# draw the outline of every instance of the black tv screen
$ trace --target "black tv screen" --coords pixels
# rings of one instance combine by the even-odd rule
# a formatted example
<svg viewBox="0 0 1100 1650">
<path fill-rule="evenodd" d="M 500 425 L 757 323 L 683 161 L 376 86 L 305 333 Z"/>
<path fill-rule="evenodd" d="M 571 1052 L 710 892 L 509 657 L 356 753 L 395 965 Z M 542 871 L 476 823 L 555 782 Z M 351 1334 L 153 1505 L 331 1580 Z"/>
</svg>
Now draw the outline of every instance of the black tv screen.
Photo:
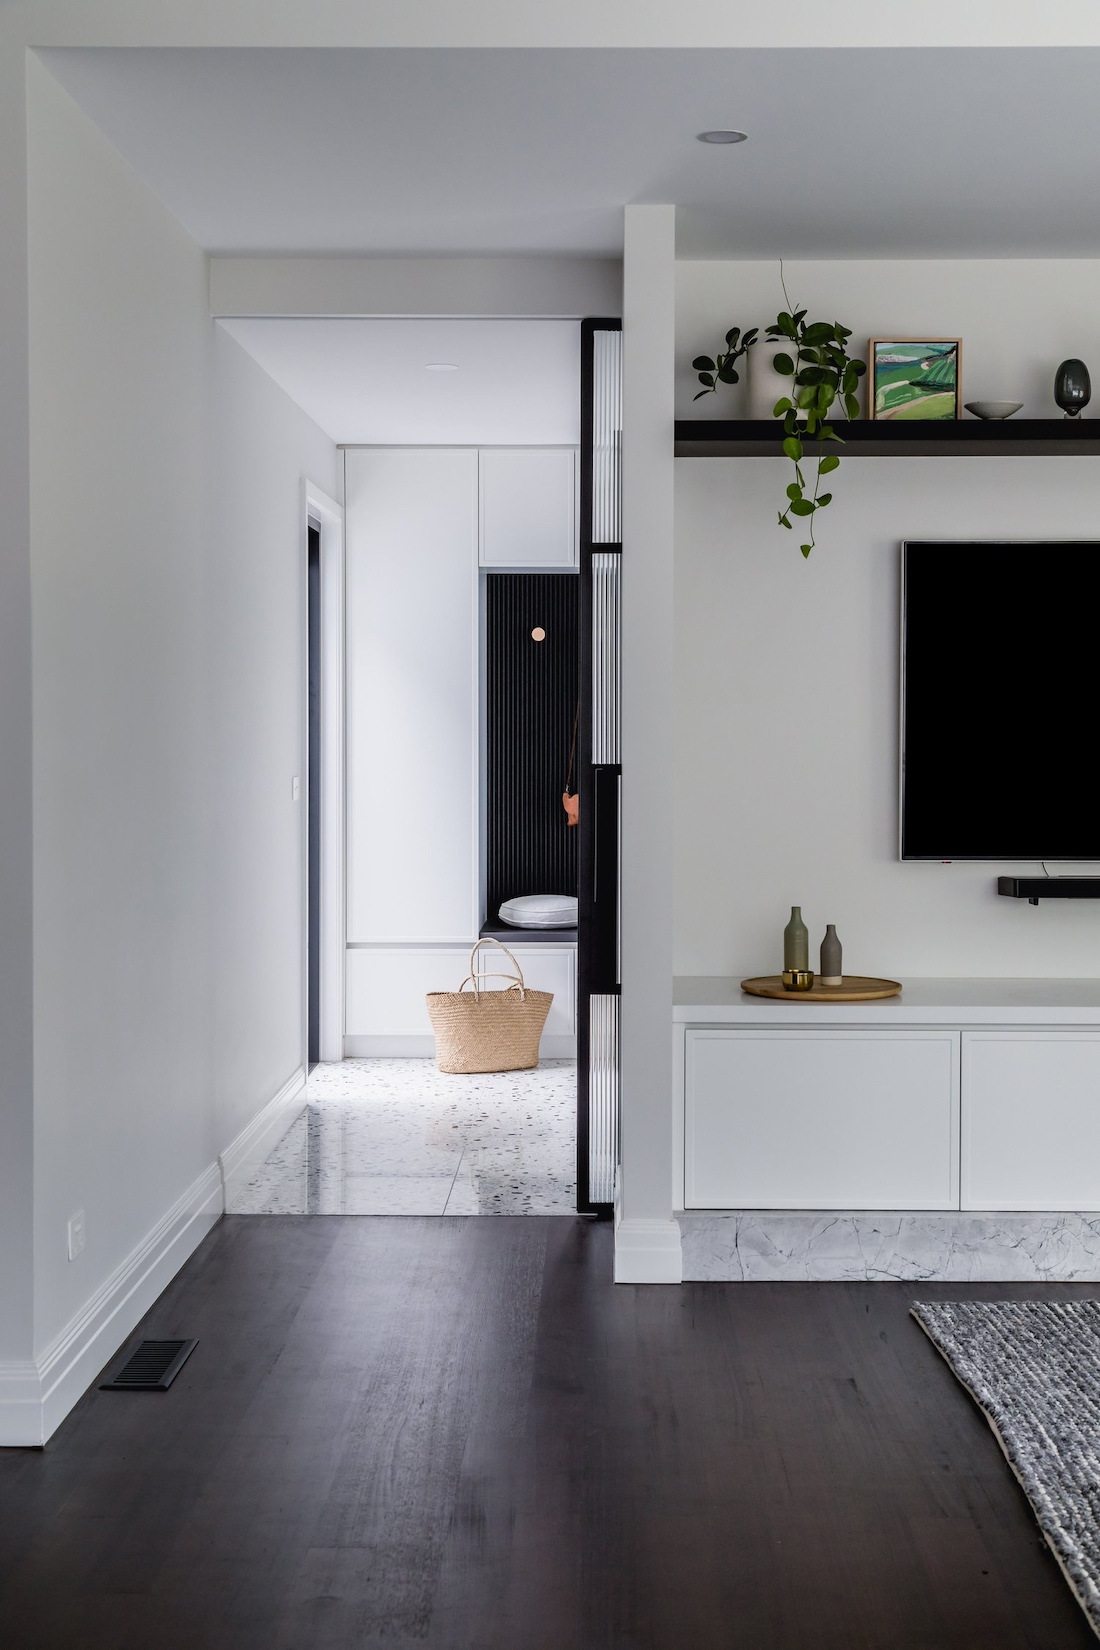
<svg viewBox="0 0 1100 1650">
<path fill-rule="evenodd" d="M 908 542 L 902 546 L 901 851 L 902 859 L 1097 860 L 1100 852 L 1100 541 L 1044 542 Z"/>
</svg>

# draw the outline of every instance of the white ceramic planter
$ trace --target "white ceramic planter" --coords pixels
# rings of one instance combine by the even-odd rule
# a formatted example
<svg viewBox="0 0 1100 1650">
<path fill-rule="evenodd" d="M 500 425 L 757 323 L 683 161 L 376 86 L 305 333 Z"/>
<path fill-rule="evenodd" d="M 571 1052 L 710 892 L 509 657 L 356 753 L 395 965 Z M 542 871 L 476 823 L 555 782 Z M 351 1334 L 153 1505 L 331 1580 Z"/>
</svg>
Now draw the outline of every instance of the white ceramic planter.
<svg viewBox="0 0 1100 1650">
<path fill-rule="evenodd" d="M 783 338 L 772 339 L 764 338 L 751 347 L 747 356 L 746 391 L 746 417 L 753 420 L 772 420 L 774 406 L 781 397 L 791 395 L 793 388 L 793 378 L 775 372 L 774 357 L 782 352 L 794 359 L 795 347 L 790 340 Z M 845 406 L 838 395 L 829 413 L 830 422 L 846 420 Z M 799 421 L 804 422 L 808 414 L 800 409 L 797 414 Z"/>
<path fill-rule="evenodd" d="M 793 345 L 789 340 L 761 338 L 749 349 L 747 357 L 747 418 L 754 420 L 772 419 L 774 405 L 782 396 L 790 393 L 793 380 L 777 373 L 774 368 L 774 358 L 779 352 L 793 356 Z"/>
</svg>

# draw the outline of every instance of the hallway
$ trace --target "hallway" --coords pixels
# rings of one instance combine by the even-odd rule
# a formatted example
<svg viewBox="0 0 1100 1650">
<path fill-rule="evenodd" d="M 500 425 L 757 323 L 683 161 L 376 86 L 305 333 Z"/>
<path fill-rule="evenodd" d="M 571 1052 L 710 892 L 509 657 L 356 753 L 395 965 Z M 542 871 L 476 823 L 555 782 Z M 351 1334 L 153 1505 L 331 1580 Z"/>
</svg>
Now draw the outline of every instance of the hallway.
<svg viewBox="0 0 1100 1650">
<path fill-rule="evenodd" d="M 440 1072 L 430 1059 L 351 1059 L 313 1068 L 304 1091 L 305 1109 L 251 1180 L 231 1199 L 230 1214 L 453 1215 L 541 1215 L 573 1213 L 575 1205 L 576 1064 L 568 1060 L 543 1060 L 535 1070 L 459 1076 Z"/>
<path fill-rule="evenodd" d="M 139 1326 L 142 1336 L 198 1336 L 196 1351 L 166 1395 L 90 1391 L 42 1452 L 0 1452 L 0 1618 L 6 1650 L 350 1650 L 375 1641 L 400 1650 L 931 1650 L 1084 1650 L 1095 1642 L 984 1420 L 907 1313 L 911 1298 L 1089 1294 L 1092 1286 L 696 1285 L 671 1288 L 610 1285 L 611 1228 L 573 1218 L 479 1220 L 226 1218 Z"/>
</svg>

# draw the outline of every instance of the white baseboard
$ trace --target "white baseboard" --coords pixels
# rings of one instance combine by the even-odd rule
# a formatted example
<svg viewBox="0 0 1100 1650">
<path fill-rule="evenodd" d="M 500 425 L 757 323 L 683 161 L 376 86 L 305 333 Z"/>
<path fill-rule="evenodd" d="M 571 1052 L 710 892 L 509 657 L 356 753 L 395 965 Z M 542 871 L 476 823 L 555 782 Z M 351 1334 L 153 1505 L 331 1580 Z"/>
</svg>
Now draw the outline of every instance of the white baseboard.
<svg viewBox="0 0 1100 1650">
<path fill-rule="evenodd" d="M 204 1171 L 34 1362 L 0 1365 L 0 1445 L 41 1447 L 47 1440 L 168 1284 L 221 1217 L 223 1206 L 222 1180 L 217 1166 L 212 1164 Z"/>
<path fill-rule="evenodd" d="M 306 1077 L 301 1067 L 224 1151 L 217 1162 L 207 1167 L 35 1361 L 0 1363 L 0 1447 L 42 1447 L 219 1219 L 225 1210 L 226 1196 L 263 1161 L 301 1109 L 300 1095 Z"/>
<path fill-rule="evenodd" d="M 622 1218 L 616 1224 L 614 1282 L 627 1284 L 652 1283 L 678 1284 L 682 1282 L 682 1256 L 680 1227 L 674 1219 L 636 1219 Z"/>
<path fill-rule="evenodd" d="M 37 1364 L 29 1361 L 19 1362 L 10 1361 L 0 1364 L 0 1447 L 40 1447 L 44 1442 L 42 1420 L 41 1382 Z"/>
<path fill-rule="evenodd" d="M 359 1034 L 344 1036 L 344 1058 L 435 1058 L 435 1044 L 432 1035 L 394 1037 Z M 576 1059 L 576 1038 L 563 1035 L 543 1035 L 540 1046 L 540 1058 L 545 1059 Z"/>
<path fill-rule="evenodd" d="M 299 1067 L 276 1094 L 221 1153 L 218 1160 L 223 1186 L 225 1211 L 233 1213 L 233 1197 L 267 1158 L 291 1125 L 302 1112 L 304 1103 L 301 1097 L 306 1079 L 305 1068 Z"/>
</svg>

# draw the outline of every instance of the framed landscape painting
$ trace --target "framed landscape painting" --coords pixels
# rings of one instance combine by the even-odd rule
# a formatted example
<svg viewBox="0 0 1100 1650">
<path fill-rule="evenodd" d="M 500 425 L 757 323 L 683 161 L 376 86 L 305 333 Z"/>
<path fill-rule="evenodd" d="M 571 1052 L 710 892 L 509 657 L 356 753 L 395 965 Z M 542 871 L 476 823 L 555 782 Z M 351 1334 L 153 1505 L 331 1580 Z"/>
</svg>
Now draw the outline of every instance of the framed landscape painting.
<svg viewBox="0 0 1100 1650">
<path fill-rule="evenodd" d="M 954 419 L 960 416 L 961 385 L 960 370 L 961 341 L 957 339 L 880 339 L 870 341 L 870 416 L 874 419 L 901 419 L 905 420 Z"/>
</svg>

